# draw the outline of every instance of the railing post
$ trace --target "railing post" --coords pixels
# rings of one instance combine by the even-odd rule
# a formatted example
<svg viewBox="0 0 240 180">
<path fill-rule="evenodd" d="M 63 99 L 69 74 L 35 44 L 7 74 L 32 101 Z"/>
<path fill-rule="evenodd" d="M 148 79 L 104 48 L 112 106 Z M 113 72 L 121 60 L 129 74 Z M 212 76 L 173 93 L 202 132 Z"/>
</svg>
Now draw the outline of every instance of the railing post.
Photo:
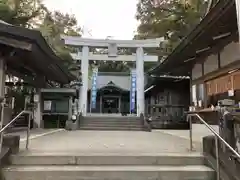
<svg viewBox="0 0 240 180">
<path fill-rule="evenodd" d="M 1 104 L 1 113 L 0 128 L 2 129 L 3 128 L 4 116 L 4 101 L 2 101 Z M 1 132 L 0 135 L 0 154 L 2 152 L 3 140 L 4 132 Z"/>
<path fill-rule="evenodd" d="M 191 115 L 189 116 L 187 117 L 189 118 L 187 118 L 189 122 L 189 132 L 190 146 L 190 151 L 193 151 L 193 146 L 192 133 L 192 119 Z"/>
<path fill-rule="evenodd" d="M 218 138 L 215 134 L 215 147 L 216 161 L 216 166 L 217 180 L 220 180 L 220 166 L 219 151 L 219 145 Z"/>
<path fill-rule="evenodd" d="M 26 145 L 26 149 L 28 149 L 29 145 L 29 138 L 30 134 L 31 122 L 31 115 L 32 114 L 28 113 L 28 123 L 27 134 Z"/>
</svg>

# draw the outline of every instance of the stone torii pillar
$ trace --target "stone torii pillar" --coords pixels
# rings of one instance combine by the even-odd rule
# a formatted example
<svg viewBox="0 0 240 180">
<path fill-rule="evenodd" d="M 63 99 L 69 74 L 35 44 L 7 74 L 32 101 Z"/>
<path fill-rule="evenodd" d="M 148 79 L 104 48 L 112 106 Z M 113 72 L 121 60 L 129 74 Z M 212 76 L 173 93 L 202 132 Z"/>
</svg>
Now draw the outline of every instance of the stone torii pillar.
<svg viewBox="0 0 240 180">
<path fill-rule="evenodd" d="M 140 116 L 141 113 L 145 114 L 144 113 L 145 107 L 144 102 L 145 104 L 144 89 L 144 52 L 142 47 L 138 47 L 136 51 L 136 71 L 137 87 L 136 85 L 137 93 L 137 116 Z"/>
<path fill-rule="evenodd" d="M 80 89 L 79 104 L 79 112 L 81 112 L 83 116 L 86 116 L 87 112 L 87 99 L 88 85 L 88 81 L 89 69 L 88 71 L 89 65 L 89 47 L 87 46 L 83 46 L 82 49 L 82 58 L 81 63 L 82 81 L 82 85 Z"/>
</svg>

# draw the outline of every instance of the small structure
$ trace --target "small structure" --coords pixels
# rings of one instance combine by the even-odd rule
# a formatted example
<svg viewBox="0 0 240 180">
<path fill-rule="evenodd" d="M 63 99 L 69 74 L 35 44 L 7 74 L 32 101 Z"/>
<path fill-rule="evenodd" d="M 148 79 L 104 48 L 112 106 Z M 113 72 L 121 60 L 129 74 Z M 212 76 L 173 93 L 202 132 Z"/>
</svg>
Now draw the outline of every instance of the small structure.
<svg viewBox="0 0 240 180">
<path fill-rule="evenodd" d="M 44 88 L 48 86 L 48 81 L 53 81 L 59 84 L 67 84 L 75 79 L 75 77 L 71 75 L 63 65 L 61 60 L 55 54 L 49 46 L 39 31 L 32 30 L 20 27 L 13 26 L 5 23 L 1 23 L 0 26 L 0 95 L 1 103 L 5 98 L 5 83 L 6 77 L 4 76 L 8 73 L 23 80 L 24 81 L 30 83 L 38 92 L 38 88 Z M 35 124 L 39 125 L 41 121 L 40 117 L 34 118 Z M 39 102 L 36 102 L 35 107 L 38 108 Z M 5 106 L 3 102 L 3 107 Z"/>
<path fill-rule="evenodd" d="M 188 125 L 184 121 L 184 113 L 188 108 L 190 100 L 189 96 L 190 92 L 189 86 L 190 80 L 188 77 L 158 76 L 160 77 L 151 77 L 148 83 L 145 87 L 145 113 L 147 117 L 151 118 L 151 122 L 152 128 L 163 129 L 179 129 L 188 128 Z"/>
<path fill-rule="evenodd" d="M 87 39 L 79 37 L 64 36 L 62 37 L 65 41 L 65 44 L 72 46 L 79 47 L 79 52 L 76 54 L 72 54 L 73 58 L 77 60 L 81 60 L 82 82 L 82 87 L 80 92 L 79 111 L 83 113 L 84 116 L 86 116 L 88 104 L 87 96 L 88 88 L 88 77 L 89 61 L 93 60 L 94 62 L 99 60 L 104 61 L 136 61 L 136 67 L 137 87 L 136 92 L 137 90 L 137 96 L 136 100 L 137 104 L 137 114 L 139 117 L 141 113 L 144 113 L 144 61 L 157 62 L 159 57 L 155 56 L 144 55 L 144 48 L 156 48 L 160 46 L 160 43 L 165 39 L 161 38 L 157 39 L 137 40 L 120 40 L 98 39 Z M 120 49 L 134 49 L 136 52 L 136 54 L 128 55 L 120 55 L 118 51 Z M 89 48 L 101 48 L 107 50 L 107 54 L 95 54 L 91 52 Z"/>
<path fill-rule="evenodd" d="M 72 116 L 74 109 L 74 104 L 76 97 L 77 94 L 76 89 L 64 88 L 50 88 L 46 89 L 40 89 L 40 94 L 36 95 L 35 94 L 35 98 L 36 102 L 40 102 L 39 108 L 36 108 L 35 114 L 36 116 L 40 116 L 40 120 L 39 127 L 46 128 L 64 128 L 67 120 L 70 120 Z"/>
<path fill-rule="evenodd" d="M 189 102 L 190 101 L 189 96 L 189 85 L 190 81 L 189 78 L 185 77 L 167 77 L 161 76 L 163 77 L 155 77 L 146 84 L 145 89 L 145 112 L 149 115 L 157 116 L 161 114 L 170 115 L 174 116 L 174 114 L 177 115 L 182 116 L 184 111 L 188 108 Z M 162 108 L 165 106 L 167 108 Z"/>
</svg>

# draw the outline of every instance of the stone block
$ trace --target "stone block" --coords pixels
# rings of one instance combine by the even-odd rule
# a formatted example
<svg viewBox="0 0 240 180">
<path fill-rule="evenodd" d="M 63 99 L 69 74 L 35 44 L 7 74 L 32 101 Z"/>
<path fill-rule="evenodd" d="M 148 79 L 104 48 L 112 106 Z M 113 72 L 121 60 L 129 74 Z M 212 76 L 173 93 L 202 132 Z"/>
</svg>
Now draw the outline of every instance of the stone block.
<svg viewBox="0 0 240 180">
<path fill-rule="evenodd" d="M 212 154 L 214 153 L 215 145 L 215 139 L 214 135 L 211 135 L 203 137 L 203 142 L 202 140 L 203 144 L 203 152 L 205 153 Z"/>
<path fill-rule="evenodd" d="M 18 135 L 4 135 L 3 140 L 3 147 L 7 147 L 10 148 L 11 153 L 14 154 L 18 153 L 19 152 L 20 136 Z"/>
<path fill-rule="evenodd" d="M 236 160 L 233 158 L 231 158 L 232 153 L 229 153 L 229 151 L 223 151 L 220 145 L 219 147 L 219 151 L 220 167 L 220 171 L 221 177 L 225 177 L 222 179 L 231 180 L 240 180 L 240 173 L 239 171 L 240 167 L 240 163 Z M 211 165 L 215 170 L 216 168 L 216 158 L 215 143 L 215 139 L 214 135 L 209 135 L 211 136 L 207 136 L 203 137 L 203 151 L 207 161 L 209 165 Z"/>
<path fill-rule="evenodd" d="M 78 130 L 79 129 L 79 125 L 78 121 L 76 121 L 72 123 L 72 125 L 71 129 L 74 130 Z"/>
<path fill-rule="evenodd" d="M 71 129 L 72 131 L 72 126 L 73 122 L 71 120 L 67 120 L 65 125 L 65 129 L 70 131 Z"/>
</svg>

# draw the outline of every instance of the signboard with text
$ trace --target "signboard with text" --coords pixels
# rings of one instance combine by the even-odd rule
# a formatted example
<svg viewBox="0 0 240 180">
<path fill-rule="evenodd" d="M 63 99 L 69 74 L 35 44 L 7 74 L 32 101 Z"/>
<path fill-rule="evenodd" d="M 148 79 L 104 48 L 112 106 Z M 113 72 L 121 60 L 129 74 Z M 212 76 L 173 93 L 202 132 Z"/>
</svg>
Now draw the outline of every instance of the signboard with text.
<svg viewBox="0 0 240 180">
<path fill-rule="evenodd" d="M 93 71 L 92 78 L 92 82 L 91 97 L 91 107 L 92 109 L 96 108 L 96 104 L 97 92 L 97 80 L 98 72 L 98 68 L 94 68 Z"/>
<path fill-rule="evenodd" d="M 136 71 L 134 68 L 131 72 L 131 83 L 130 98 L 130 111 L 131 113 L 135 112 L 135 104 L 136 100 L 135 102 L 136 96 Z"/>
</svg>

